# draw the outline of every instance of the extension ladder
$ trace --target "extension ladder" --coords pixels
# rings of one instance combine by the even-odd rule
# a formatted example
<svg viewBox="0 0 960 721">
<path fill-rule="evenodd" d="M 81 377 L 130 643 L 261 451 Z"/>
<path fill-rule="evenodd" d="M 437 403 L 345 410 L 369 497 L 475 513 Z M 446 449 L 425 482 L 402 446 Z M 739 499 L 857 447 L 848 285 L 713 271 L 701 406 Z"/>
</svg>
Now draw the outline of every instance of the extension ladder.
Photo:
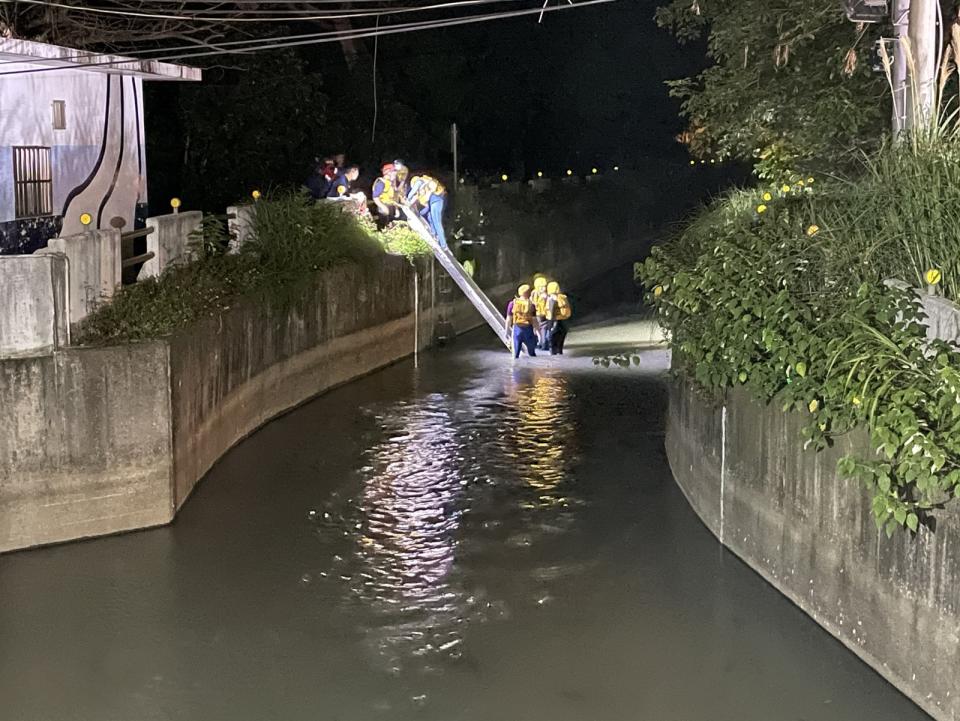
<svg viewBox="0 0 960 721">
<path fill-rule="evenodd" d="M 427 243 L 435 257 L 500 340 L 510 350 L 512 343 L 506 336 L 507 329 L 504 317 L 488 297 L 463 267 L 448 248 L 442 248 L 424 222 L 409 206 L 400 205 L 410 227 Z"/>
</svg>

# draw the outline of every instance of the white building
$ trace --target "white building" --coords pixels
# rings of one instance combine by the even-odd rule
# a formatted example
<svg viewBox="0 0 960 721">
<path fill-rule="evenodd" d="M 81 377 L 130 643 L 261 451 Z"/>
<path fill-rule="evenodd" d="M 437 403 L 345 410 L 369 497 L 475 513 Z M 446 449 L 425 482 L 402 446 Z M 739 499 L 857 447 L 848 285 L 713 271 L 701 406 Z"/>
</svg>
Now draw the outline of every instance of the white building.
<svg viewBox="0 0 960 721">
<path fill-rule="evenodd" d="M 143 110 L 143 80 L 199 81 L 201 70 L 172 64 L 94 53 L 23 40 L 0 39 L 0 253 L 32 253 L 51 237 L 76 233 L 88 228 L 135 228 L 146 207 L 146 167 Z"/>
</svg>

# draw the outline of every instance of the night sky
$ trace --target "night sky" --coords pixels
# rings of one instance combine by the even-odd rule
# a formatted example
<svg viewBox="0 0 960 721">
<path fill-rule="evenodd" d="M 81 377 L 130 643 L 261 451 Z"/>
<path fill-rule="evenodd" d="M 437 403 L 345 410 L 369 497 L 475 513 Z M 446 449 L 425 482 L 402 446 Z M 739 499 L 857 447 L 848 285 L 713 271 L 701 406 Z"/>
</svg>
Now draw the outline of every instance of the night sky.
<svg viewBox="0 0 960 721">
<path fill-rule="evenodd" d="M 679 47 L 669 32 L 659 29 L 653 19 L 658 0 L 621 0 L 615 3 L 548 13 L 538 25 L 536 15 L 463 26 L 387 36 L 359 40 L 360 60 L 349 70 L 339 43 L 303 46 L 289 52 L 304 69 L 290 70 L 290 59 L 277 52 L 218 58 L 205 71 L 202 86 L 151 84 L 147 96 L 151 197 L 181 195 L 212 211 L 249 192 L 249 187 L 269 187 L 302 183 L 315 158 L 343 149 L 351 161 L 361 163 L 364 183 L 371 181 L 381 163 L 397 157 L 442 174 L 451 168 L 450 123 L 456 122 L 460 130 L 461 169 L 474 176 L 533 177 L 538 170 L 555 177 L 569 168 L 582 175 L 592 168 L 655 166 L 659 158 L 687 159 L 685 150 L 673 139 L 684 125 L 663 81 L 696 73 L 705 63 L 702 46 Z M 317 26 L 305 24 L 275 32 L 317 32 Z M 374 135 L 374 77 L 376 81 L 377 121 Z M 233 93 L 244 81 L 254 89 Z M 382 23 L 410 21 L 402 15 Z M 525 2 L 508 9 L 533 6 Z"/>
<path fill-rule="evenodd" d="M 618 3 L 549 14 L 539 26 L 533 16 L 437 32 L 433 39 L 425 34 L 380 39 L 379 62 L 400 63 L 414 102 L 423 115 L 445 124 L 455 120 L 461 125 L 466 165 L 493 170 L 500 166 L 518 173 L 523 162 L 528 175 L 538 169 L 556 172 L 570 166 L 628 164 L 652 156 L 683 152 L 673 138 L 683 125 L 677 115 L 677 104 L 668 98 L 664 80 L 695 72 L 703 57 L 697 48 L 679 48 L 669 33 L 658 28 L 652 18 L 658 3 L 652 0 L 624 0 Z M 416 83 L 417 67 L 422 63 L 450 63 L 448 93 Z"/>
</svg>

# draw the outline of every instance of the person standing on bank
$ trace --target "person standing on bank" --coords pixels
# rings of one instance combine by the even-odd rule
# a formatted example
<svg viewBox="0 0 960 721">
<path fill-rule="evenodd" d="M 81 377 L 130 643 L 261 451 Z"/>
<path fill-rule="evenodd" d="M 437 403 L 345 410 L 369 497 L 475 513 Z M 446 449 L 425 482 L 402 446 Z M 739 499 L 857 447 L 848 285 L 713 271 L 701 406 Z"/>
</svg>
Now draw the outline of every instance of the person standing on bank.
<svg viewBox="0 0 960 721">
<path fill-rule="evenodd" d="M 550 349 L 551 355 L 563 354 L 564 345 L 568 330 L 566 321 L 572 316 L 572 309 L 566 294 L 561 292 L 559 284 L 555 281 L 549 283 L 547 287 L 548 295 L 546 313 L 546 319 L 549 326 Z"/>
<path fill-rule="evenodd" d="M 417 175 L 410 179 L 410 190 L 407 196 L 407 202 L 417 206 L 419 215 L 426 221 L 438 243 L 444 250 L 448 247 L 446 241 L 442 218 L 446 199 L 446 190 L 440 182 L 428 175 Z"/>
<path fill-rule="evenodd" d="M 536 357 L 536 338 L 533 327 L 536 322 L 535 307 L 530 298 L 531 290 L 529 284 L 523 284 L 518 289 L 518 294 L 509 305 L 505 319 L 508 334 L 512 335 L 513 358 L 519 358 L 521 350 L 525 345 L 529 357 Z"/>
</svg>

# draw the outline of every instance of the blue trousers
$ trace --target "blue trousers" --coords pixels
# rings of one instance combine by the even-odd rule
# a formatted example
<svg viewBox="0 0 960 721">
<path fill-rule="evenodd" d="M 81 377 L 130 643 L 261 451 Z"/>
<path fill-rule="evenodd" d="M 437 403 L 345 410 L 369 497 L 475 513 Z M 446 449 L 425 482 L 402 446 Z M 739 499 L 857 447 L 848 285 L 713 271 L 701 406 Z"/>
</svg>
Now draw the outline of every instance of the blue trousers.
<svg viewBox="0 0 960 721">
<path fill-rule="evenodd" d="M 536 357 L 536 350 L 537 340 L 532 326 L 528 326 L 513 325 L 513 344 L 514 358 L 518 358 L 520 354 L 522 347 L 525 346 L 530 357 Z"/>
<path fill-rule="evenodd" d="M 551 346 L 550 336 L 551 330 L 551 322 L 547 321 L 546 318 L 538 316 L 538 320 L 540 335 L 540 342 L 538 346 L 539 350 L 550 350 Z"/>
<path fill-rule="evenodd" d="M 428 223 L 432 231 L 440 246 L 446 248 L 447 244 L 444 231 L 442 218 L 445 206 L 445 195 L 433 195 L 430 199 L 427 207 L 422 210 L 421 214 Z"/>
</svg>

